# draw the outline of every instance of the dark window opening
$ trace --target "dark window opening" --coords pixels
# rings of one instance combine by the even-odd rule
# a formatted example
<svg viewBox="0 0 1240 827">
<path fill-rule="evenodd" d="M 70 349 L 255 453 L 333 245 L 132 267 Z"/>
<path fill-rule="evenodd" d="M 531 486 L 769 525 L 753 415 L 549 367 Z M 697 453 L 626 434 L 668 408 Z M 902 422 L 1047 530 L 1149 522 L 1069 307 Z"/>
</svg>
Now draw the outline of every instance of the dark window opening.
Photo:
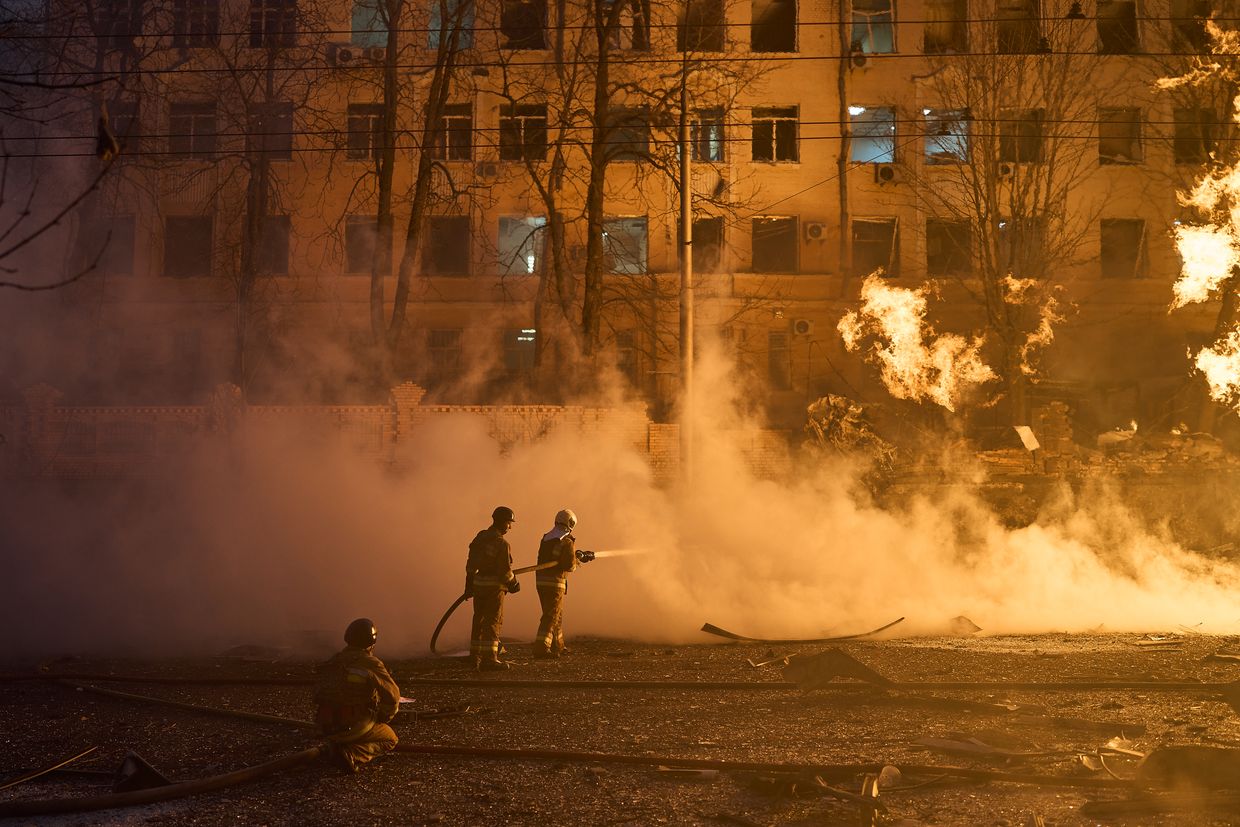
<svg viewBox="0 0 1240 827">
<path fill-rule="evenodd" d="M 724 113 L 721 108 L 695 109 L 690 125 L 691 158 L 696 161 L 722 162 L 724 158 L 725 141 L 724 134 Z"/>
<path fill-rule="evenodd" d="M 1010 163 L 1036 163 L 1042 161 L 1043 147 L 1043 130 L 1044 114 L 1042 110 L 1001 110 L 998 124 L 999 142 L 999 161 Z"/>
<path fill-rule="evenodd" d="M 928 54 L 947 54 L 968 52 L 967 11 L 967 0 L 927 0 L 925 7 L 926 21 L 923 33 L 923 51 Z"/>
<path fill-rule="evenodd" d="M 499 125 L 500 129 L 499 156 L 502 161 L 541 161 L 545 159 L 547 148 L 547 109 L 546 105 L 528 104 L 509 105 L 501 105 Z"/>
<path fill-rule="evenodd" d="M 969 222 L 953 221 L 928 220 L 926 224 L 926 267 L 928 276 L 967 275 L 972 272 L 972 230 Z"/>
<path fill-rule="evenodd" d="M 1212 5 L 1210 0 L 1171 0 L 1170 13 L 1174 44 L 1178 48 L 1188 48 L 1200 54 L 1208 50 L 1210 39 L 1205 23 L 1212 13 Z"/>
<path fill-rule="evenodd" d="M 180 48 L 210 47 L 219 44 L 219 23 L 220 15 L 219 0 L 173 0 L 173 46 Z"/>
<path fill-rule="evenodd" d="M 430 365 L 430 381 L 434 384 L 446 382 L 459 372 L 462 354 L 462 329 L 430 329 L 428 333 L 428 353 Z"/>
<path fill-rule="evenodd" d="M 751 5 L 752 20 L 751 27 L 751 52 L 795 52 L 797 48 L 797 9 L 796 0 L 752 0 Z M 889 0 L 878 0 L 885 3 Z"/>
<path fill-rule="evenodd" d="M 213 218 L 209 216 L 168 216 L 165 223 L 164 254 L 164 271 L 166 276 L 172 278 L 202 277 L 211 275 L 213 246 Z"/>
<path fill-rule="evenodd" d="M 609 114 L 610 134 L 606 156 L 608 161 L 641 161 L 649 158 L 649 147 L 650 131 L 647 111 L 643 109 L 613 109 Z"/>
<path fill-rule="evenodd" d="M 504 331 L 504 362 L 506 374 L 510 377 L 527 377 L 532 374 L 535 366 L 535 360 L 537 341 L 537 332 L 535 328 L 521 328 Z"/>
<path fill-rule="evenodd" d="M 649 0 L 604 0 L 603 9 L 608 15 L 615 14 L 615 23 L 608 28 L 608 43 L 610 49 L 620 51 L 644 51 L 650 48 L 649 32 L 650 10 Z M 614 7 L 617 2 L 620 8 Z"/>
<path fill-rule="evenodd" d="M 472 156 L 472 146 L 473 126 L 472 103 L 447 104 L 432 136 L 432 144 L 430 151 L 432 157 L 443 160 L 470 160 Z"/>
<path fill-rule="evenodd" d="M 377 217 L 373 215 L 350 215 L 346 217 L 345 232 L 345 274 L 369 274 L 372 270 L 378 237 Z M 377 263 L 380 274 L 390 275 L 392 259 L 389 248 Z"/>
<path fill-rule="evenodd" d="M 685 51 L 721 52 L 725 50 L 726 38 L 725 10 L 723 0 L 688 0 L 681 10 L 677 32 L 677 50 Z"/>
<path fill-rule="evenodd" d="M 470 268 L 471 239 L 470 234 L 470 220 L 468 216 L 433 216 L 428 219 L 427 246 L 425 252 L 425 268 L 428 273 L 436 275 L 468 275 Z"/>
<path fill-rule="evenodd" d="M 799 116 L 797 107 L 786 107 L 782 108 L 754 108 L 752 118 L 752 160 L 757 161 L 784 161 L 795 162 L 799 160 L 798 145 L 798 128 Z"/>
<path fill-rule="evenodd" d="M 866 276 L 881 269 L 889 276 L 899 276 L 898 235 L 898 226 L 895 218 L 872 220 L 853 220 L 852 225 L 852 276 Z"/>
<path fill-rule="evenodd" d="M 791 353 L 789 345 L 789 336 L 787 332 L 779 331 L 768 331 L 768 376 L 771 386 L 777 390 L 787 390 L 791 388 Z"/>
<path fill-rule="evenodd" d="M 110 100 L 106 104 L 109 128 L 121 148 L 122 158 L 126 152 L 136 153 L 140 151 L 142 143 L 138 101 L 129 99 Z M 98 113 L 102 116 L 102 110 Z"/>
<path fill-rule="evenodd" d="M 1042 49 L 1042 33 L 1037 0 L 999 0 L 996 10 L 996 19 L 997 52 L 1004 54 L 1034 54 Z"/>
<path fill-rule="evenodd" d="M 264 218 L 259 233 L 257 252 L 254 263 L 257 272 L 266 275 L 287 275 L 289 270 L 291 223 L 290 217 L 286 215 L 269 215 Z"/>
<path fill-rule="evenodd" d="M 752 268 L 754 272 L 765 273 L 798 273 L 799 244 L 798 233 L 798 222 L 796 217 L 759 217 L 751 220 L 752 244 Z"/>
<path fill-rule="evenodd" d="M 1142 162 L 1141 126 L 1140 109 L 1131 108 L 1109 109 L 1099 109 L 1098 127 L 1099 131 L 1099 164 L 1128 164 Z"/>
<path fill-rule="evenodd" d="M 636 275 L 647 273 L 647 219 L 643 217 L 628 217 L 605 220 L 603 230 L 603 254 L 608 272 L 616 274 Z"/>
<path fill-rule="evenodd" d="M 259 105 L 250 120 L 251 125 L 247 140 L 247 151 L 251 153 L 265 153 L 267 160 L 291 160 L 293 144 L 293 107 L 291 102 L 278 101 Z"/>
<path fill-rule="evenodd" d="M 250 46 L 257 48 L 288 48 L 296 45 L 297 15 L 297 0 L 250 0 Z"/>
<path fill-rule="evenodd" d="M 626 330 L 616 332 L 617 367 L 633 387 L 641 387 L 640 358 L 640 353 L 636 345 L 636 334 L 632 331 Z"/>
<path fill-rule="evenodd" d="M 1038 278 L 1044 275 L 1046 266 L 1044 221 L 1039 216 L 1020 219 L 1001 219 L 998 224 L 997 243 L 1001 266 L 1019 278 Z"/>
<path fill-rule="evenodd" d="M 694 219 L 692 229 L 692 267 L 694 272 L 703 273 L 712 273 L 719 272 L 722 259 L 723 231 L 723 219 L 719 216 Z"/>
<path fill-rule="evenodd" d="M 502 10 L 501 22 L 502 48 L 514 50 L 538 50 L 546 48 L 545 35 L 547 12 L 545 0 L 504 0 Z"/>
<path fill-rule="evenodd" d="M 189 158 L 205 160 L 212 158 L 216 148 L 217 129 L 215 103 L 173 103 L 170 108 L 169 131 L 169 149 L 171 153 Z"/>
<path fill-rule="evenodd" d="M 383 105 L 379 103 L 349 104 L 347 112 L 346 158 L 353 160 L 364 160 L 377 159 L 383 147 Z"/>
<path fill-rule="evenodd" d="M 1098 0 L 1097 9 L 1098 52 L 1104 54 L 1134 54 L 1140 51 L 1136 0 Z"/>
<path fill-rule="evenodd" d="M 1188 163 L 1197 164 L 1203 163 L 1212 158 L 1217 149 L 1219 130 L 1218 116 L 1212 111 L 1203 109 L 1177 108 L 1173 111 L 1174 125 L 1173 151 L 1175 163 L 1182 164 Z"/>
<path fill-rule="evenodd" d="M 1139 219 L 1103 219 L 1100 223 L 1101 239 L 1100 269 L 1102 278 L 1142 278 L 1148 275 L 1146 249 L 1145 222 Z"/>
<path fill-rule="evenodd" d="M 95 13 L 95 28 L 97 36 L 102 40 L 105 48 L 110 50 L 125 51 L 132 49 L 135 37 L 141 32 L 144 8 L 142 0 L 99 0 Z"/>
</svg>

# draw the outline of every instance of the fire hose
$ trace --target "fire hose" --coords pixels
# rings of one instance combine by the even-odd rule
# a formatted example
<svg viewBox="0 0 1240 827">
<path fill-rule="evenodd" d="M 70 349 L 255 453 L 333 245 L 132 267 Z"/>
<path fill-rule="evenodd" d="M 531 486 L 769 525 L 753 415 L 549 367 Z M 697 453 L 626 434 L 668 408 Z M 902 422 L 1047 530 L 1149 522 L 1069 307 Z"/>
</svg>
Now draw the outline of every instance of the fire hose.
<svg viewBox="0 0 1240 827">
<path fill-rule="evenodd" d="M 463 592 L 451 605 L 440 619 L 434 630 L 430 640 L 430 650 L 432 654 L 439 654 L 436 647 L 438 638 L 443 628 L 459 606 L 471 597 L 467 592 Z M 522 567 L 513 570 L 514 577 L 521 574 L 552 568 L 559 565 L 558 560 L 544 563 Z M 596 552 L 578 549 L 575 553 L 578 560 L 582 564 L 590 562 L 595 559 Z"/>
</svg>

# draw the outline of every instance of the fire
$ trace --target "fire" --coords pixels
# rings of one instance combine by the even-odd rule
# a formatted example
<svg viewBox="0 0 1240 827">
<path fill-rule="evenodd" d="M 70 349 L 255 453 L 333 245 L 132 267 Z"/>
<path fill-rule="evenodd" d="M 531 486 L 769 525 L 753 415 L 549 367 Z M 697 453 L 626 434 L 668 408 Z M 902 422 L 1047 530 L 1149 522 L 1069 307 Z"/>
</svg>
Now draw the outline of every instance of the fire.
<svg viewBox="0 0 1240 827">
<path fill-rule="evenodd" d="M 1180 226 L 1175 229 L 1176 244 L 1184 263 L 1180 276 L 1173 284 L 1173 300 L 1170 309 L 1176 309 L 1192 303 L 1208 301 L 1229 277 L 1233 268 L 1240 264 L 1240 246 L 1230 227 L 1202 226 Z"/>
<path fill-rule="evenodd" d="M 1025 335 L 1025 341 L 1020 347 L 1020 370 L 1025 376 L 1033 377 L 1037 375 L 1035 364 L 1038 354 L 1052 343 L 1054 336 L 1054 325 L 1065 318 L 1060 312 L 1058 298 L 1039 289 L 1043 285 L 1036 279 L 1021 279 L 1009 272 L 1000 282 L 1005 304 L 1017 306 L 1037 306 L 1038 325 Z"/>
<path fill-rule="evenodd" d="M 1240 329 L 1233 329 L 1229 334 L 1209 348 L 1204 348 L 1195 355 L 1194 366 L 1202 373 L 1208 384 L 1211 397 L 1218 401 L 1226 403 L 1236 408 L 1240 408 Z"/>
<path fill-rule="evenodd" d="M 927 288 L 914 290 L 890 286 L 877 274 L 873 274 L 864 281 L 861 293 L 862 304 L 859 310 L 846 313 L 837 326 L 848 351 L 861 351 L 864 347 L 862 340 L 868 336 L 873 338 L 873 343 L 865 353 L 868 361 L 879 364 L 882 379 L 889 392 L 897 398 L 919 401 L 927 399 L 952 412 L 966 392 L 998 377 L 983 361 L 980 352 L 983 342 L 980 338 L 969 339 L 953 334 L 939 334 L 925 321 Z"/>
</svg>

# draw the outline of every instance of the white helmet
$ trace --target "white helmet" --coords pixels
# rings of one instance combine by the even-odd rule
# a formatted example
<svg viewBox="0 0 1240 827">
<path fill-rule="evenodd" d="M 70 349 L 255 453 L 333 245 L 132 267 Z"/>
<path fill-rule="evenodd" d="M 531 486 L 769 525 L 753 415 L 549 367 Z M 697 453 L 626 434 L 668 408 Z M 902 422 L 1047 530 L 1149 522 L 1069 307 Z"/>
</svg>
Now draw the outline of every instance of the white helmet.
<svg viewBox="0 0 1240 827">
<path fill-rule="evenodd" d="M 558 526 L 563 526 L 571 530 L 575 527 L 577 520 L 575 513 L 569 509 L 562 509 L 555 515 L 555 524 Z"/>
</svg>

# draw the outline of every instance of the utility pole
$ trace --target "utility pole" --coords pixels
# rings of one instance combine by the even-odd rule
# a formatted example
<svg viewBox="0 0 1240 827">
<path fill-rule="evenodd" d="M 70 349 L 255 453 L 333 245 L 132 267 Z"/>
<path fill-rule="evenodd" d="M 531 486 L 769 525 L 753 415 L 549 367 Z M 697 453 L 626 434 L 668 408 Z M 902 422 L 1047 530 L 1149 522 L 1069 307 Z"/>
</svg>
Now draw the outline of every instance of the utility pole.
<svg viewBox="0 0 1240 827">
<path fill-rule="evenodd" d="M 680 214 L 681 244 L 680 267 L 680 331 L 681 385 L 680 448 L 681 470 L 684 481 L 691 481 L 693 474 L 693 425 L 694 409 L 693 398 L 694 306 L 692 276 L 692 199 L 690 121 L 687 86 L 689 40 L 686 35 L 682 57 L 682 67 L 680 79 L 680 122 L 679 126 L 680 184 Z M 692 20 L 686 8 L 686 23 Z"/>
</svg>

